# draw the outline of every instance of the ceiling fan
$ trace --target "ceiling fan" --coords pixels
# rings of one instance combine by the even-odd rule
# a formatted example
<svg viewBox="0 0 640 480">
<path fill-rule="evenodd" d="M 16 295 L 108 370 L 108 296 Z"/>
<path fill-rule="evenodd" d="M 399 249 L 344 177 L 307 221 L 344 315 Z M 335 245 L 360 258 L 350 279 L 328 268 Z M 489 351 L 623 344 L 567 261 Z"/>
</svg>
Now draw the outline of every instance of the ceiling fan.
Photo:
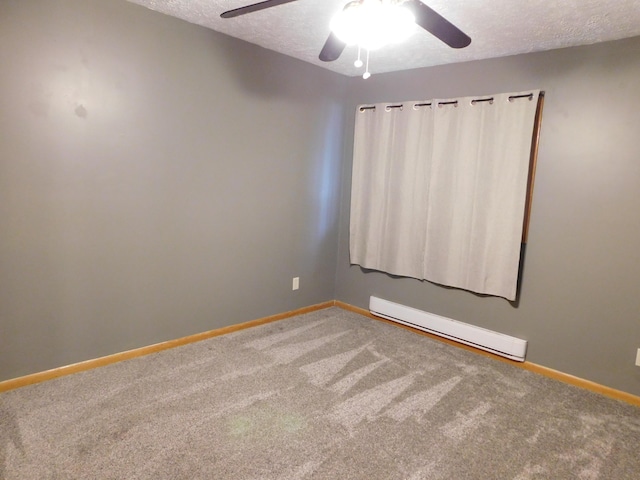
<svg viewBox="0 0 640 480">
<path fill-rule="evenodd" d="M 361 10 L 373 4 L 378 5 L 400 7 L 404 13 L 408 12 L 413 16 L 410 20 L 452 48 L 464 48 L 471 43 L 471 38 L 450 22 L 419 0 L 352 0 L 345 5 L 343 12 Z M 336 33 L 337 28 L 333 28 L 318 56 L 321 61 L 330 62 L 338 59 L 349 42 Z M 231 18 L 292 2 L 297 0 L 265 0 L 260 2 L 226 11 L 221 14 L 221 18 Z M 386 15 L 383 22 L 388 22 L 390 17 Z M 376 36 L 377 31 L 371 35 Z M 369 49 L 365 44 L 364 48 Z"/>
</svg>

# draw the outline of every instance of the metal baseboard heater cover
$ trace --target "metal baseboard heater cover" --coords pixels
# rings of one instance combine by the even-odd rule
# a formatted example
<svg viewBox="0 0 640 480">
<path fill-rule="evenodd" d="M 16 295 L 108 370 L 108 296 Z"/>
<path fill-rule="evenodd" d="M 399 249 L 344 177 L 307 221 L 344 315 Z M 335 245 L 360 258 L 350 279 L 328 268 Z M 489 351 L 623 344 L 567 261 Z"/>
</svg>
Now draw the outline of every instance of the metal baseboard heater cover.
<svg viewBox="0 0 640 480">
<path fill-rule="evenodd" d="M 426 312 L 410 307 L 371 296 L 368 310 L 374 315 L 409 326 L 480 349 L 520 362 L 525 360 L 527 341 L 437 315 Z"/>
</svg>

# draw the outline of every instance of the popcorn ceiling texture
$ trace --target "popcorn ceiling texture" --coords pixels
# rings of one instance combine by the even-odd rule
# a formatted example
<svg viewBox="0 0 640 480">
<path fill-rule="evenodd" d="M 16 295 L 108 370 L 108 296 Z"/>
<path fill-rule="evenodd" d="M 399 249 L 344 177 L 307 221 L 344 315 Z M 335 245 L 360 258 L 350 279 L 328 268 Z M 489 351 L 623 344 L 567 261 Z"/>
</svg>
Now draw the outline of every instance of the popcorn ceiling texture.
<svg viewBox="0 0 640 480">
<path fill-rule="evenodd" d="M 391 45 L 372 53 L 370 69 L 372 73 L 380 73 L 568 47 L 633 37 L 640 35 L 640 0 L 529 0 L 522 2 L 507 0 L 426 0 L 425 3 L 457 26 L 472 38 L 472 45 L 462 50 L 451 49 L 424 30 L 417 27 L 409 40 L 401 45 Z M 338 61 L 325 63 L 318 60 L 318 55 L 329 33 L 329 23 L 332 16 L 346 4 L 348 0 L 300 0 L 232 19 L 221 19 L 220 14 L 225 11 L 258 2 L 258 0 L 128 0 L 153 10 L 185 20 L 348 76 L 359 76 L 363 71 L 352 66 L 357 54 L 356 47 L 347 47 Z"/>
</svg>

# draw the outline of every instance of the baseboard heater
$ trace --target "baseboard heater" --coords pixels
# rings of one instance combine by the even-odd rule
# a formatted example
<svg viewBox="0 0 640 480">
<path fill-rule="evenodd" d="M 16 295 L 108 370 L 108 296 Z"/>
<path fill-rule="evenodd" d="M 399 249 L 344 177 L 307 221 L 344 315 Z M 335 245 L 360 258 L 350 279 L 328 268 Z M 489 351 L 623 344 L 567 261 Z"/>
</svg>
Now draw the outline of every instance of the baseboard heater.
<svg viewBox="0 0 640 480">
<path fill-rule="evenodd" d="M 369 307 L 370 312 L 374 315 L 406 325 L 480 349 L 517 361 L 524 361 L 526 353 L 527 341 L 437 315 L 426 312 L 410 307 L 371 296 Z"/>
</svg>

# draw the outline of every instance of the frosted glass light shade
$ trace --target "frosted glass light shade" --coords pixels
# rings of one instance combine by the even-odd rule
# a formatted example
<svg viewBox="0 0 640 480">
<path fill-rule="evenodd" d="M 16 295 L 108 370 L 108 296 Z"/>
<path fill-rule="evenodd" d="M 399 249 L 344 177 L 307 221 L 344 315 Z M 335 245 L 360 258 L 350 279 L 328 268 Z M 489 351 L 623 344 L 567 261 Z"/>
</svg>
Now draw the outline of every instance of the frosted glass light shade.
<svg viewBox="0 0 640 480">
<path fill-rule="evenodd" d="M 348 45 L 356 45 L 369 50 L 374 50 L 391 43 L 396 43 L 404 40 L 412 33 L 415 22 L 415 18 L 409 10 L 398 5 L 376 0 L 366 0 L 362 1 L 353 1 L 346 5 L 344 9 L 334 16 L 329 27 L 337 37 Z"/>
</svg>

